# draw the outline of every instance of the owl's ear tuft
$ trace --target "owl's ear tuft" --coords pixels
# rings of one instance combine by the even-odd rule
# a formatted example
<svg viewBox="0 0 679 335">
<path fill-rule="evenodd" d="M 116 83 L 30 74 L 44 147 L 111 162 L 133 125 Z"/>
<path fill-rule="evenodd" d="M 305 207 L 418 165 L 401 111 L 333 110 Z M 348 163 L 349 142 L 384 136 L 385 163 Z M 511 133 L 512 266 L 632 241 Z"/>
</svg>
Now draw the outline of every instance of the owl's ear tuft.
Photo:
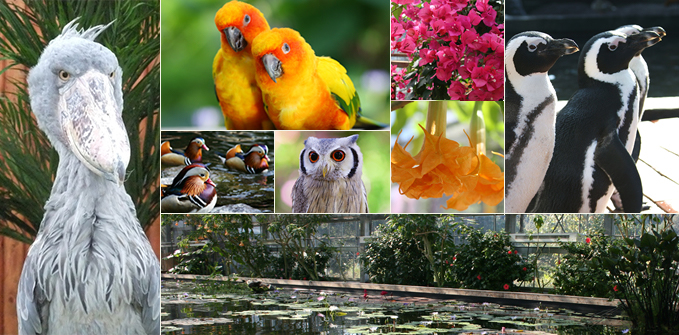
<svg viewBox="0 0 679 335">
<path fill-rule="evenodd" d="M 354 134 L 356 135 L 352 135 L 348 137 L 348 138 L 352 144 L 356 143 L 357 140 L 359 136 L 358 134 Z"/>
</svg>

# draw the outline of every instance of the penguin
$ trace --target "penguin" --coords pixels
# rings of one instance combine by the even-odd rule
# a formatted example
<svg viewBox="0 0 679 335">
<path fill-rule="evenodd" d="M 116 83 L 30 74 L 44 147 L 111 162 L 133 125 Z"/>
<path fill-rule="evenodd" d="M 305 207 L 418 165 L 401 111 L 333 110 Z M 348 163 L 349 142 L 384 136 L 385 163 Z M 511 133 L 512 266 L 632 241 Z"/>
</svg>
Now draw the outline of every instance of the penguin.
<svg viewBox="0 0 679 335">
<path fill-rule="evenodd" d="M 629 67 L 635 75 L 640 90 L 639 99 L 639 120 L 642 119 L 644 111 L 644 103 L 647 96 L 650 83 L 650 78 L 647 63 L 641 55 L 641 50 L 630 62 Z M 638 25 L 631 24 L 633 25 L 625 25 L 615 29 L 617 31 L 627 35 L 632 35 L 637 34 L 643 31 L 652 31 L 658 34 L 661 39 L 667 34 L 662 27 L 653 27 L 645 29 Z M 637 130 L 634 146 L 632 153 L 632 157 L 636 163 L 638 161 L 640 153 L 641 139 L 639 132 Z M 616 191 L 611 198 L 611 200 L 615 207 L 617 212 L 624 212 L 618 191 Z"/>
<path fill-rule="evenodd" d="M 557 97 L 547 73 L 560 57 L 577 52 L 579 46 L 571 39 L 554 39 L 549 35 L 541 32 L 529 31 L 514 35 L 507 44 L 505 62 L 506 91 L 505 95 L 506 153 L 505 157 L 506 165 L 505 212 L 510 213 L 524 213 L 529 203 L 537 191 L 547 170 L 554 146 L 554 129 Z"/>
<path fill-rule="evenodd" d="M 528 208 L 528 212 L 551 213 L 579 213 L 603 212 L 615 186 L 619 192 L 626 212 L 640 212 L 642 202 L 642 185 L 635 163 L 630 154 L 633 148 L 639 119 L 639 89 L 636 78 L 629 68 L 630 60 L 641 51 L 659 42 L 661 37 L 651 30 L 628 36 L 618 31 L 607 31 L 594 36 L 584 46 L 578 62 L 578 88 L 565 107 L 557 114 L 555 147 L 553 156 L 543 182 Z"/>
</svg>

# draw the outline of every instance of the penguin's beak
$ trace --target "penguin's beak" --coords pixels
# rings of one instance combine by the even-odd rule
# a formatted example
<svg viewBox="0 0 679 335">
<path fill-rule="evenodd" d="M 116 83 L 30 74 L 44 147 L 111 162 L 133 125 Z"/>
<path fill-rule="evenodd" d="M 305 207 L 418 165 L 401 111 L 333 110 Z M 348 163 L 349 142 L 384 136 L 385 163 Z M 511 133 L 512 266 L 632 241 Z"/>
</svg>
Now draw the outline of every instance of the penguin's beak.
<svg viewBox="0 0 679 335">
<path fill-rule="evenodd" d="M 661 41 L 661 37 L 657 33 L 653 31 L 642 31 L 641 33 L 633 35 L 627 36 L 627 41 L 633 50 L 642 50 L 655 44 Z"/>
<path fill-rule="evenodd" d="M 79 77 L 75 77 L 58 91 L 60 95 L 58 109 L 60 122 L 65 138 L 65 143 L 78 159 L 93 172 L 118 185 L 122 185 L 125 178 L 125 173 L 130 157 L 130 146 L 125 126 L 121 117 L 122 108 L 116 99 L 113 84 L 108 75 L 95 70 L 90 70 Z"/>
<path fill-rule="evenodd" d="M 572 54 L 580 50 L 577 45 L 574 41 L 570 39 L 565 38 L 563 39 L 556 39 L 550 42 L 547 46 L 543 52 L 544 52 L 560 56 Z"/>
<path fill-rule="evenodd" d="M 282 64 L 278 58 L 274 54 L 269 53 L 264 55 L 261 59 L 263 65 L 270 78 L 276 83 L 278 78 L 282 76 L 283 74 Z"/>
<path fill-rule="evenodd" d="M 243 50 L 248 44 L 244 37 L 242 33 L 238 28 L 234 27 L 228 27 L 223 30 L 228 44 L 235 52 L 239 52 Z"/>
<path fill-rule="evenodd" d="M 646 32 L 646 31 L 655 32 L 661 39 L 666 36 L 666 32 L 662 27 L 658 26 L 654 27 L 652 27 L 644 29 L 643 31 Z"/>
</svg>

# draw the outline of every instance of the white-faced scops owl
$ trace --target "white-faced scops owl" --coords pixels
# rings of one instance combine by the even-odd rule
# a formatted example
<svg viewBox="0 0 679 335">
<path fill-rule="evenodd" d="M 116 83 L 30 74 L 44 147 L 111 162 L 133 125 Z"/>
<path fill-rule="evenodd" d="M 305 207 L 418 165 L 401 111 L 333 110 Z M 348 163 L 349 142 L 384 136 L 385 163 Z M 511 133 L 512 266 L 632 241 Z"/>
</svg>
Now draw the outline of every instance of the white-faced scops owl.
<svg viewBox="0 0 679 335">
<path fill-rule="evenodd" d="M 368 213 L 368 207 L 366 189 L 362 179 L 363 156 L 360 149 L 356 143 L 358 134 L 342 138 L 320 138 L 310 137 L 304 142 L 305 146 L 300 155 L 299 177 L 296 181 L 292 191 L 292 210 L 296 213 Z"/>
</svg>

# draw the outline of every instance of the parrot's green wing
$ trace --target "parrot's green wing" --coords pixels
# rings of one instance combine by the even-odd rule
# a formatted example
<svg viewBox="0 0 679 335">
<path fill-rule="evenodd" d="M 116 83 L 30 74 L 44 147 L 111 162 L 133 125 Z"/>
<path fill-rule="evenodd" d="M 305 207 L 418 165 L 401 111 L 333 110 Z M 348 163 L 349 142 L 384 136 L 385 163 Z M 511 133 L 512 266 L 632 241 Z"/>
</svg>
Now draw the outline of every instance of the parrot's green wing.
<svg viewBox="0 0 679 335">
<path fill-rule="evenodd" d="M 347 74 L 345 69 L 340 63 L 329 57 L 318 57 L 318 63 L 317 72 L 324 82 L 327 84 L 331 94 L 343 111 L 348 115 L 350 119 L 355 119 L 360 112 L 360 100 L 352 81 Z"/>
</svg>

